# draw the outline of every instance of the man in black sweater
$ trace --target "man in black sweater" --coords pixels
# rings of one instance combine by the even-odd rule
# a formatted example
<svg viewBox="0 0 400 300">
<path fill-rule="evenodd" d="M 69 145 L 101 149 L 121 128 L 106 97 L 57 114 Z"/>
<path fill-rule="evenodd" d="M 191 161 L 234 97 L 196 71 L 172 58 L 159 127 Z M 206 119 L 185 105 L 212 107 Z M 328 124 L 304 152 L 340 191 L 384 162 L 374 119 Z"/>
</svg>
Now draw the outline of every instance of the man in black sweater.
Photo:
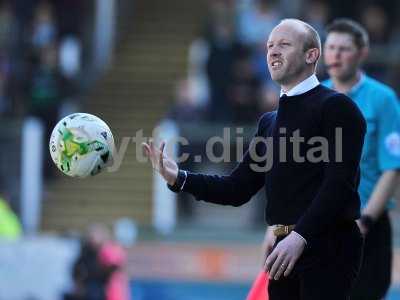
<svg viewBox="0 0 400 300">
<path fill-rule="evenodd" d="M 267 56 L 268 66 L 272 79 L 281 85 L 281 97 L 278 110 L 263 115 L 259 122 L 257 133 L 243 159 L 228 176 L 217 176 L 198 174 L 179 169 L 176 163 L 164 154 L 165 142 L 158 150 L 153 143 L 143 144 L 145 153 L 151 160 L 154 168 L 158 170 L 167 182 L 170 189 L 176 192 L 189 192 L 199 200 L 225 205 L 239 206 L 249 201 L 254 194 L 265 185 L 267 202 L 266 209 L 266 220 L 269 225 L 265 266 L 270 275 L 269 294 L 270 300 L 323 299 L 347 299 L 358 272 L 362 249 L 362 238 L 355 221 L 359 216 L 360 199 L 357 190 L 359 182 L 359 164 L 366 126 L 364 119 L 355 104 L 347 97 L 320 85 L 314 71 L 321 52 L 321 43 L 317 33 L 309 24 L 293 19 L 285 19 L 272 30 L 267 43 Z"/>
</svg>

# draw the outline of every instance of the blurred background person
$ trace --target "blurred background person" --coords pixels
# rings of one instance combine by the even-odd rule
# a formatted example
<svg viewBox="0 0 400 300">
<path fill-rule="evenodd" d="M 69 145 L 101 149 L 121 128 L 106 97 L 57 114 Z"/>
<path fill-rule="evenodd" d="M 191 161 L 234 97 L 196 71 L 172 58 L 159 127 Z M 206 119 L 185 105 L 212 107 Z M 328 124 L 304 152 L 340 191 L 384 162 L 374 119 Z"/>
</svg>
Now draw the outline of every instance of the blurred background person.
<svg viewBox="0 0 400 300">
<path fill-rule="evenodd" d="M 64 296 L 64 300 L 78 300 L 82 299 L 95 300 L 106 300 L 106 284 L 110 277 L 112 270 L 106 268 L 101 264 L 99 255 L 102 248 L 109 238 L 109 231 L 104 225 L 94 224 L 88 229 L 87 236 L 82 241 L 79 255 L 74 263 L 72 275 L 73 277 L 73 287 L 72 291 Z"/>
<path fill-rule="evenodd" d="M 127 255 L 124 248 L 113 238 L 107 240 L 101 248 L 99 252 L 98 258 L 102 268 L 106 269 L 110 274 L 108 278 L 105 286 L 105 290 L 106 300 L 127 300 L 131 299 L 130 295 L 129 284 L 129 280 L 126 274 Z"/>
<path fill-rule="evenodd" d="M 209 112 L 209 120 L 216 122 L 232 122 L 232 109 L 228 93 L 229 85 L 231 81 L 235 58 L 242 47 L 237 38 L 235 30 L 235 21 L 230 2 L 218 1 L 210 5 L 211 15 L 211 19 L 209 25 L 207 23 L 205 39 L 207 43 L 208 53 L 206 63 L 206 72 L 210 89 Z"/>
<path fill-rule="evenodd" d="M 238 15 L 238 30 L 239 40 L 244 44 L 252 46 L 257 46 L 265 43 L 271 31 L 279 22 L 282 17 L 277 6 L 277 1 L 257 0 L 253 1 L 249 1 L 247 5 L 241 6 Z"/>
<path fill-rule="evenodd" d="M 56 24 L 55 24 L 53 7 L 51 5 L 48 1 L 43 0 L 38 3 L 34 12 L 32 23 L 32 38 L 31 43 L 35 50 L 33 51 L 38 51 L 35 49 L 40 49 L 55 43 L 58 34 Z"/>
<path fill-rule="evenodd" d="M 238 125 L 248 124 L 251 120 L 258 119 L 262 113 L 260 106 L 262 91 L 262 83 L 252 64 L 251 53 L 248 51 L 243 50 L 241 54 L 237 56 L 233 64 L 231 84 L 228 89 L 228 93 L 233 113 L 233 122 Z"/>
<path fill-rule="evenodd" d="M 174 91 L 174 103 L 168 113 L 166 117 L 167 119 L 171 119 L 177 122 L 190 122 L 204 120 L 205 118 L 205 108 L 201 105 L 197 103 L 190 80 L 188 79 L 181 79 L 176 83 Z"/>
<path fill-rule="evenodd" d="M 126 255 L 125 251 L 111 236 L 110 230 L 104 224 L 92 224 L 88 230 L 87 236 L 82 240 L 80 253 L 74 264 L 72 276 L 73 276 L 73 290 L 65 295 L 63 299 L 68 300 L 129 300 L 130 298 L 127 278 L 124 270 L 126 262 Z"/>
<path fill-rule="evenodd" d="M 349 19 L 337 19 L 327 27 L 327 37 L 324 48 L 324 60 L 330 79 L 324 83 L 329 87 L 346 94 L 356 103 L 362 112 L 367 122 L 367 132 L 364 142 L 363 153 L 360 166 L 361 170 L 361 179 L 359 189 L 361 201 L 361 217 L 358 221 L 359 227 L 365 238 L 363 261 L 359 277 L 353 293 L 352 299 L 381 299 L 385 297 L 391 282 L 392 260 L 392 231 L 388 214 L 388 210 L 393 206 L 390 202 L 399 183 L 400 173 L 400 108 L 395 92 L 388 86 L 381 83 L 370 77 L 362 71 L 361 67 L 367 57 L 369 49 L 369 40 L 367 31 L 359 24 Z"/>
<path fill-rule="evenodd" d="M 15 240 L 21 237 L 22 231 L 21 225 L 17 215 L 13 211 L 6 200 L 2 194 L 0 197 L 0 238 L 3 242 L 3 240 Z"/>
<path fill-rule="evenodd" d="M 239 6 L 238 13 L 238 37 L 240 42 L 251 49 L 251 55 L 254 71 L 262 82 L 269 82 L 270 80 L 267 74 L 267 65 L 265 59 L 265 42 L 272 28 L 277 25 L 282 16 L 280 9 L 279 11 L 278 1 L 273 1 L 258 0 L 254 1 L 250 1 L 245 5 Z"/>
<path fill-rule="evenodd" d="M 58 46 L 55 44 L 50 44 L 37 49 L 37 62 L 33 62 L 31 73 L 27 82 L 26 92 L 27 106 L 28 114 L 37 118 L 41 121 L 45 128 L 44 135 L 43 144 L 47 143 L 52 130 L 59 118 L 60 114 L 60 108 L 66 95 L 65 95 L 68 85 L 63 76 L 61 75 L 58 62 Z M 45 153 L 44 166 L 44 170 L 46 178 L 50 178 L 53 170 L 52 166 L 47 163 L 50 158 L 49 153 Z"/>
</svg>

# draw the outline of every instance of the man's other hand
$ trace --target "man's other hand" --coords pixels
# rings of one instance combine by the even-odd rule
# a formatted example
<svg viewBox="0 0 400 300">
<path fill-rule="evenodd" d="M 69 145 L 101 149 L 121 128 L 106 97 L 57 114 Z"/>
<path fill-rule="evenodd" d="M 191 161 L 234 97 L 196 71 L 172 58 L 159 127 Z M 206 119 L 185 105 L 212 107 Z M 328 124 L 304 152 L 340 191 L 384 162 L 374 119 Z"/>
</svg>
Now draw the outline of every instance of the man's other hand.
<svg viewBox="0 0 400 300">
<path fill-rule="evenodd" d="M 286 277 L 290 274 L 293 269 L 295 264 L 303 252 L 306 244 L 303 238 L 295 232 L 292 231 L 288 236 L 278 243 L 276 247 L 267 258 L 265 264 L 265 268 L 269 273 L 270 278 L 276 280 L 280 278 L 282 274 Z"/>
</svg>

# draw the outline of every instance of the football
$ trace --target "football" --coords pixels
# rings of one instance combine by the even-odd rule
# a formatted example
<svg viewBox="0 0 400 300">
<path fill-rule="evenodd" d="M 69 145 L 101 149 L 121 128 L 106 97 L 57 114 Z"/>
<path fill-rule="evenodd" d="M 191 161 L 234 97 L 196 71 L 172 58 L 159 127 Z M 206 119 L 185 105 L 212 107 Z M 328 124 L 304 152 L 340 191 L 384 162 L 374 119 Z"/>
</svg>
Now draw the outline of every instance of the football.
<svg viewBox="0 0 400 300">
<path fill-rule="evenodd" d="M 65 117 L 60 121 L 56 125 L 52 132 L 49 143 L 49 148 L 52 159 L 56 165 L 64 174 L 74 177 L 82 177 L 93 176 L 100 173 L 111 163 L 114 151 L 114 140 L 111 130 L 105 122 L 96 116 L 85 113 L 75 113 Z"/>
</svg>

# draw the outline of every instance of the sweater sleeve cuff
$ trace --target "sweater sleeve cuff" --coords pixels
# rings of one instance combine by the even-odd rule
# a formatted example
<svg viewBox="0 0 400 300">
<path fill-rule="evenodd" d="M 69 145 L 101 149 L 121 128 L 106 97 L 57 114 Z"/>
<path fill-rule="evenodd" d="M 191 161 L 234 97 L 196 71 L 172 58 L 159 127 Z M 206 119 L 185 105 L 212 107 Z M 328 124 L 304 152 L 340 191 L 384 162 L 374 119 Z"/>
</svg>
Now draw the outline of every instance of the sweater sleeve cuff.
<svg viewBox="0 0 400 300">
<path fill-rule="evenodd" d="M 305 240 L 310 240 L 311 236 L 312 235 L 310 230 L 308 229 L 308 225 L 307 227 L 301 219 L 300 222 L 297 223 L 296 226 L 293 231 L 297 233 L 299 235 Z"/>
<path fill-rule="evenodd" d="M 296 231 L 292 231 L 292 232 L 302 239 L 305 243 L 306 246 L 307 244 L 307 240 L 301 235 L 297 232 Z"/>
<path fill-rule="evenodd" d="M 174 185 L 167 184 L 167 187 L 173 192 L 178 193 L 182 191 L 185 185 L 187 178 L 187 171 L 182 170 L 178 170 L 178 175 Z"/>
</svg>

